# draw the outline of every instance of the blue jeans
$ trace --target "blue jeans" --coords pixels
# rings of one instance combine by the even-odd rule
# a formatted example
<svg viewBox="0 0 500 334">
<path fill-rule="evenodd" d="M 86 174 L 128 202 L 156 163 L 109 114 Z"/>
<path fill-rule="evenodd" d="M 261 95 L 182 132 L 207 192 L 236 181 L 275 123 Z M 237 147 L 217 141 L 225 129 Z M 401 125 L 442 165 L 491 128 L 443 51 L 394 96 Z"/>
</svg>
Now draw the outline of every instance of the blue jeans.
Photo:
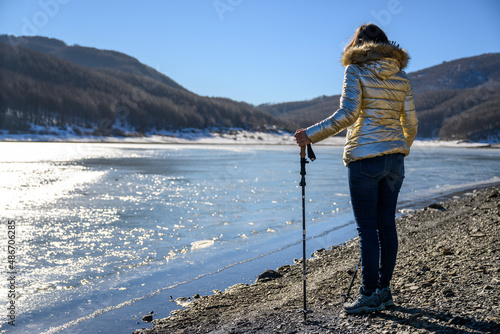
<svg viewBox="0 0 500 334">
<path fill-rule="evenodd" d="M 404 154 L 390 154 L 372 158 L 364 159 L 348 163 L 349 183 L 352 206 L 359 236 L 362 265 L 362 286 L 360 291 L 365 295 L 369 295 L 379 288 L 387 287 L 391 280 L 397 258 L 398 242 L 395 221 L 396 206 L 398 197 L 404 178 Z"/>
</svg>

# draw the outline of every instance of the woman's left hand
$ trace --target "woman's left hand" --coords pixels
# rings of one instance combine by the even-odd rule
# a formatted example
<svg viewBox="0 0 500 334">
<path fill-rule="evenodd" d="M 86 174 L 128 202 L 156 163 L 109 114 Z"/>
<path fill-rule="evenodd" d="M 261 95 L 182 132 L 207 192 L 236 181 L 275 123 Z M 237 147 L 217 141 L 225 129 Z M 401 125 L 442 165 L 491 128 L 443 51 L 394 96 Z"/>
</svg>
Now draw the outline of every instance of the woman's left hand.
<svg viewBox="0 0 500 334">
<path fill-rule="evenodd" d="M 308 137 L 305 131 L 305 129 L 300 129 L 296 131 L 294 135 L 295 138 L 297 143 L 300 147 L 305 146 L 311 143 L 311 141 Z"/>
</svg>

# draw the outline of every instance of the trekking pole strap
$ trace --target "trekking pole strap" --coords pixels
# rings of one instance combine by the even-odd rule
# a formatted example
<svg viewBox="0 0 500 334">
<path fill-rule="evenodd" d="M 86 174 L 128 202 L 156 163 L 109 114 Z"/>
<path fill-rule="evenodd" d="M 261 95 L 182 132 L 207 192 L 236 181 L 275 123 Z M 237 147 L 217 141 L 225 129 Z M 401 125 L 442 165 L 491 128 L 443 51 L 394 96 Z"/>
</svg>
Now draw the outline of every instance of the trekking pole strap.
<svg viewBox="0 0 500 334">
<path fill-rule="evenodd" d="M 311 144 L 308 144 L 307 147 L 307 155 L 310 160 L 313 161 L 317 158 L 316 157 L 312 148 Z"/>
</svg>

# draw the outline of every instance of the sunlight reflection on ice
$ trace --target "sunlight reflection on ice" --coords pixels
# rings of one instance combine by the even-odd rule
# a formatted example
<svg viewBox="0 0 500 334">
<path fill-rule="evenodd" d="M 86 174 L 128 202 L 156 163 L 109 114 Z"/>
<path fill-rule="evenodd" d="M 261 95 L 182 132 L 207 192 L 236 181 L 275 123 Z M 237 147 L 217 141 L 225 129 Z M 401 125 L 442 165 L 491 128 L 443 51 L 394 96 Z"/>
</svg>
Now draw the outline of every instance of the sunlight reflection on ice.
<svg viewBox="0 0 500 334">
<path fill-rule="evenodd" d="M 191 243 L 191 251 L 209 247 L 213 245 L 215 241 L 216 240 L 210 239 L 212 240 L 202 240 L 196 241 Z"/>
</svg>

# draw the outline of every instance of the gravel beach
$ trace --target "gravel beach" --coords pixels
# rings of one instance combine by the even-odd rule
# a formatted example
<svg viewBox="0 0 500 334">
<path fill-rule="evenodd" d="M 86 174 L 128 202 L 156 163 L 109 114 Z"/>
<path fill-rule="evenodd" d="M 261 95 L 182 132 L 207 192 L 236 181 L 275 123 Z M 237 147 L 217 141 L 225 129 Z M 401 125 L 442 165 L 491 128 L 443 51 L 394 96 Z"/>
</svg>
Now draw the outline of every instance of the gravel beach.
<svg viewBox="0 0 500 334">
<path fill-rule="evenodd" d="M 307 296 L 309 313 L 305 324 L 303 314 L 299 311 L 302 307 L 302 262 L 274 269 L 276 278 L 258 279 L 255 284 L 240 284 L 207 296 L 191 296 L 184 309 L 173 311 L 168 318 L 155 320 L 152 329 L 138 329 L 134 334 L 174 333 L 385 333 L 500 333 L 500 186 L 494 186 L 453 196 L 449 199 L 409 213 L 398 218 L 399 248 L 398 259 L 392 284 L 395 308 L 364 315 L 346 315 L 342 310 L 343 298 L 359 258 L 358 240 L 354 239 L 344 244 L 316 251 L 307 261 Z M 350 296 L 355 297 L 361 280 L 359 272 Z M 145 310 L 145 316 L 152 310 Z"/>
</svg>

